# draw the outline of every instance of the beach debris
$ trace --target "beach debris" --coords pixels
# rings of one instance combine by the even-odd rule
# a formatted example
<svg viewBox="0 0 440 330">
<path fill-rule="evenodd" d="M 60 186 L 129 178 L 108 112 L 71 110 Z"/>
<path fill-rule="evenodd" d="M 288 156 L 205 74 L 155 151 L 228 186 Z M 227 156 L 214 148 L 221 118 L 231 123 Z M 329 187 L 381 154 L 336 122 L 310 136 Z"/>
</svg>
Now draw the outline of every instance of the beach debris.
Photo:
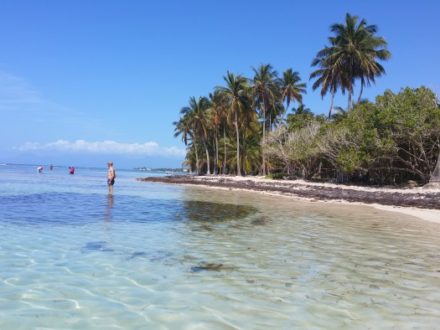
<svg viewBox="0 0 440 330">
<path fill-rule="evenodd" d="M 428 190 L 387 188 L 355 187 L 325 183 L 315 184 L 295 181 L 275 182 L 268 180 L 256 179 L 248 180 L 228 178 L 210 178 L 184 175 L 182 176 L 152 177 L 143 178 L 138 180 L 146 182 L 156 182 L 178 184 L 202 185 L 207 186 L 224 188 L 243 189 L 255 191 L 284 194 L 312 199 L 316 201 L 329 200 L 343 200 L 351 202 L 360 202 L 369 204 L 374 203 L 378 203 L 383 205 L 404 206 L 432 209 L 440 209 L 440 203 L 438 202 L 440 195 L 440 190 L 434 190 L 440 186 L 440 178 L 438 183 L 434 177 L 432 184 L 425 185 L 424 188 L 433 188 Z M 199 219 L 196 215 L 195 220 L 206 220 L 204 219 Z"/>
</svg>

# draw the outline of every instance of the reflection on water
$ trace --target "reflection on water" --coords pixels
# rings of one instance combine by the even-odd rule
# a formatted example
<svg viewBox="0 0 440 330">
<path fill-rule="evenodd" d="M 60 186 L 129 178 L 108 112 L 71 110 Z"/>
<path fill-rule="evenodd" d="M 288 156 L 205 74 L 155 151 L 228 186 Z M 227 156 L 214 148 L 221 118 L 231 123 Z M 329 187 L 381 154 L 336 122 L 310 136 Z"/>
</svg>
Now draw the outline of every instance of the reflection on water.
<svg viewBox="0 0 440 330">
<path fill-rule="evenodd" d="M 246 193 L 139 183 L 121 178 L 117 195 L 107 197 L 104 184 L 102 193 L 94 192 L 85 177 L 76 191 L 39 191 L 34 186 L 29 194 L 0 194 L 0 328 L 124 328 L 203 328 L 216 329 L 249 328 L 255 329 L 328 328 L 437 328 L 440 321 L 440 235 L 439 226 L 420 222 L 411 218 L 366 207 L 294 202 L 289 199 L 267 197 Z M 11 181 L 0 181 L 0 190 Z"/>
<path fill-rule="evenodd" d="M 224 203 L 189 200 L 150 199 L 127 195 L 111 195 L 68 193 L 43 193 L 18 196 L 2 196 L 1 200 L 6 207 L 0 209 L 0 218 L 3 222 L 20 223 L 26 225 L 40 223 L 55 223 L 69 225 L 77 225 L 100 221 L 102 213 L 105 221 L 127 221 L 139 222 L 162 221 L 191 221 L 212 223 L 221 221 L 238 220 L 247 217 L 252 214 L 256 213 L 256 209 L 251 206 Z M 114 205 L 116 199 L 118 204 L 115 209 Z"/>
<path fill-rule="evenodd" d="M 107 197 L 107 202 L 104 219 L 107 223 L 108 222 L 112 220 L 112 212 L 114 201 L 114 195 L 112 194 L 108 194 Z"/>
</svg>

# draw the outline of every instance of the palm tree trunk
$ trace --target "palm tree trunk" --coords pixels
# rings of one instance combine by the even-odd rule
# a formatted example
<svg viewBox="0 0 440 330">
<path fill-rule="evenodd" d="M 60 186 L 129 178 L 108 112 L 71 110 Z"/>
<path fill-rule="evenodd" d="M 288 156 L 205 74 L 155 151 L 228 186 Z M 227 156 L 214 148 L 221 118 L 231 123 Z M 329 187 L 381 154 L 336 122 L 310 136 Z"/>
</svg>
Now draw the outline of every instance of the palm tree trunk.
<svg viewBox="0 0 440 330">
<path fill-rule="evenodd" d="M 332 92 L 331 101 L 331 103 L 329 111 L 328 119 L 332 118 L 331 117 L 333 106 L 334 102 L 334 98 L 335 94 L 336 93 Z"/>
<path fill-rule="evenodd" d="M 195 140 L 194 138 L 194 144 L 196 159 L 196 172 L 198 176 L 200 173 L 199 166 L 199 162 L 198 151 L 197 144 Z"/>
<path fill-rule="evenodd" d="M 364 83 L 365 82 L 361 81 L 361 86 L 359 95 L 357 103 L 360 103 L 361 101 L 363 91 L 364 87 Z"/>
<path fill-rule="evenodd" d="M 223 168 L 223 174 L 226 174 L 227 162 L 227 156 L 226 139 L 226 124 L 223 128 L 223 132 L 224 148 Z"/>
<path fill-rule="evenodd" d="M 263 137 L 261 145 L 262 161 L 262 175 L 265 176 L 266 174 L 266 167 L 264 147 L 265 136 L 266 126 L 266 113 L 265 108 L 264 106 L 263 117 Z"/>
<path fill-rule="evenodd" d="M 240 163 L 240 141 L 238 123 L 238 115 L 236 110 L 235 112 L 235 119 L 236 137 L 236 142 L 237 144 L 236 149 L 237 167 L 237 176 L 241 176 Z"/>
<path fill-rule="evenodd" d="M 218 173 L 218 168 L 219 154 L 218 137 L 218 130 L 217 128 L 215 135 L 215 155 L 214 170 L 214 174 L 217 175 Z"/>
<path fill-rule="evenodd" d="M 348 96 L 348 105 L 347 110 L 351 110 L 352 104 L 352 91 L 349 91 Z"/>
<path fill-rule="evenodd" d="M 210 175 L 211 174 L 210 169 L 210 159 L 208 147 L 206 142 L 205 140 L 204 145 L 206 154 L 207 162 L 207 175 Z"/>
</svg>

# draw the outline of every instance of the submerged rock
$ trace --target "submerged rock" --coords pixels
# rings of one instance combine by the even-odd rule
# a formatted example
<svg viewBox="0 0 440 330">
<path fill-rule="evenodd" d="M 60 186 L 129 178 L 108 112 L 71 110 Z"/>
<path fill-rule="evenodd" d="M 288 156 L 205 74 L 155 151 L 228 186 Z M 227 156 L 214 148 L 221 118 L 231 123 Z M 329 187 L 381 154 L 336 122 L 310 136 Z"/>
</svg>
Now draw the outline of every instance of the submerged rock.
<svg viewBox="0 0 440 330">
<path fill-rule="evenodd" d="M 107 242 L 105 241 L 98 241 L 94 242 L 90 242 L 86 243 L 86 245 L 81 248 L 81 250 L 84 254 L 84 252 L 99 251 L 106 252 L 110 252 L 115 251 L 112 249 L 107 247 Z"/>
<path fill-rule="evenodd" d="M 233 267 L 229 266 L 226 266 L 220 263 L 205 263 L 203 262 L 199 264 L 199 265 L 191 267 L 191 272 L 210 271 L 233 270 Z"/>
<path fill-rule="evenodd" d="M 131 260 L 138 257 L 143 257 L 147 256 L 147 253 L 142 251 L 136 251 L 138 252 L 133 252 L 127 259 L 127 260 Z"/>
<path fill-rule="evenodd" d="M 251 221 L 251 224 L 254 225 L 264 225 L 268 224 L 269 220 L 270 221 L 268 217 L 266 216 L 260 216 Z"/>
</svg>

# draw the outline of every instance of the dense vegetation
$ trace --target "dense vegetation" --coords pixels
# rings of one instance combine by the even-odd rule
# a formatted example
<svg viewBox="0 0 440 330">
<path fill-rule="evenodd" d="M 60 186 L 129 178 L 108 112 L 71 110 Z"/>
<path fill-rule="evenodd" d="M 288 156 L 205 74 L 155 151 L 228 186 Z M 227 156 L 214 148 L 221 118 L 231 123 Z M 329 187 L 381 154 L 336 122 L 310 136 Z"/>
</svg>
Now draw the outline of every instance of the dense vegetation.
<svg viewBox="0 0 440 330">
<path fill-rule="evenodd" d="M 316 115 L 302 103 L 302 97 L 306 90 L 306 84 L 302 81 L 298 72 L 288 68 L 280 76 L 269 63 L 253 69 L 253 77 L 249 78 L 229 72 L 224 76 L 224 85 L 216 87 L 208 97 L 190 98 L 188 106 L 182 108 L 180 119 L 174 123 L 176 136 L 180 136 L 187 147 L 186 164 L 197 174 L 256 174 L 313 180 L 331 180 L 339 182 L 359 182 L 375 184 L 396 184 L 412 180 L 424 183 L 428 181 L 438 157 L 440 140 L 440 108 L 435 94 L 427 88 L 403 89 L 397 94 L 387 91 L 373 102 L 362 100 L 363 89 L 386 72 L 380 62 L 390 57 L 385 39 L 376 35 L 377 27 L 347 13 L 344 24 L 332 24 L 329 45 L 317 53 L 312 65 L 315 69 L 309 77 L 314 80 L 313 89 L 320 89 L 321 96 L 331 94 L 331 103 L 328 116 Z M 348 95 L 348 103 L 345 109 L 333 106 L 333 97 L 338 92 Z M 353 100 L 356 84 L 360 85 L 356 103 Z"/>
</svg>

